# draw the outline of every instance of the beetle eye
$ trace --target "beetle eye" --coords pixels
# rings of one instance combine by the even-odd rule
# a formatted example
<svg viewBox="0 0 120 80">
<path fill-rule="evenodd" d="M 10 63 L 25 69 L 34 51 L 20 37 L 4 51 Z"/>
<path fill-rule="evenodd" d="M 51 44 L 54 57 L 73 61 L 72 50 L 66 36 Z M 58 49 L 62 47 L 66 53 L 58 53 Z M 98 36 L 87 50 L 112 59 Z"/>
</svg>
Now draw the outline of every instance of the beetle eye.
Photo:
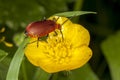
<svg viewBox="0 0 120 80">
<path fill-rule="evenodd" d="M 27 35 L 28 35 L 27 31 L 25 29 L 24 34 Z"/>
</svg>

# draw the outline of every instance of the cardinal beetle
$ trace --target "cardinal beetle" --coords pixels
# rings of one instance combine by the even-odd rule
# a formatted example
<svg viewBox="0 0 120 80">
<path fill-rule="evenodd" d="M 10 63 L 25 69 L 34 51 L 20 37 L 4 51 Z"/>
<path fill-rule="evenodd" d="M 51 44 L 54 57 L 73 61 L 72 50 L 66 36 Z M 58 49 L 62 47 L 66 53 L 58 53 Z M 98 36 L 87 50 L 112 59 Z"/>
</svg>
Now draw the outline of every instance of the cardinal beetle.
<svg viewBox="0 0 120 80">
<path fill-rule="evenodd" d="M 37 48 L 38 46 L 38 41 L 39 41 L 41 37 L 47 36 L 50 32 L 55 31 L 55 29 L 60 29 L 61 34 L 62 32 L 61 31 L 61 27 L 67 20 L 65 22 L 64 21 L 62 25 L 58 24 L 57 21 L 59 18 L 59 16 L 55 21 L 55 17 L 53 20 L 45 20 L 33 22 L 29 24 L 26 28 L 25 33 L 26 35 L 33 38 L 37 38 Z M 34 42 L 36 42 L 35 40 Z M 63 38 L 63 35 L 62 36 Z M 32 43 L 33 43 L 33 42 L 32 41 Z"/>
</svg>

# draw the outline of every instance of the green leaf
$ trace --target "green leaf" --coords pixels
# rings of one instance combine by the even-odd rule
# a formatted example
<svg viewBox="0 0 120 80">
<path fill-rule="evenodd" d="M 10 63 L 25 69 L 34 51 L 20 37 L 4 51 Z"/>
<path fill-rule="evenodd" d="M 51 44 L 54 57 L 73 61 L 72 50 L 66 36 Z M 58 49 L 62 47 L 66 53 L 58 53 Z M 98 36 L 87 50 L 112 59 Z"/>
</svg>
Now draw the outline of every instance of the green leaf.
<svg viewBox="0 0 120 80">
<path fill-rule="evenodd" d="M 109 65 L 112 78 L 112 80 L 120 80 L 120 31 L 116 33 L 117 34 L 112 35 L 105 40 L 102 44 L 101 46 L 105 57 L 107 59 L 108 65 Z"/>
<path fill-rule="evenodd" d="M 52 80 L 100 80 L 98 78 L 91 69 L 89 65 L 87 63 L 86 65 L 78 69 L 73 70 L 69 72 L 67 73 L 69 74 L 63 74 L 63 72 L 55 73 L 52 78 Z"/>
<path fill-rule="evenodd" d="M 86 14 L 96 14 L 96 12 L 84 11 L 70 11 L 68 12 L 64 12 L 55 14 L 53 15 L 57 16 L 70 17 L 78 16 Z"/>
<path fill-rule="evenodd" d="M 24 48 L 28 42 L 28 39 L 25 39 L 16 52 L 10 64 L 10 65 L 7 75 L 6 80 L 18 80 L 18 77 L 20 66 L 21 63 L 24 55 Z"/>
<path fill-rule="evenodd" d="M 8 70 L 9 64 L 11 60 L 11 58 L 7 56 L 0 62 L 0 80 L 5 80 L 6 79 L 6 75 Z"/>
<path fill-rule="evenodd" d="M 8 54 L 8 53 L 0 49 L 0 63 Z"/>
<path fill-rule="evenodd" d="M 99 80 L 97 76 L 96 76 L 94 72 L 93 72 L 88 64 L 87 64 L 82 67 L 78 69 L 72 71 L 71 76 L 72 79 L 70 80 Z"/>
<path fill-rule="evenodd" d="M 25 34 L 23 33 L 16 33 L 13 38 L 14 43 L 18 46 L 21 46 L 19 45 L 23 42 Z"/>
</svg>

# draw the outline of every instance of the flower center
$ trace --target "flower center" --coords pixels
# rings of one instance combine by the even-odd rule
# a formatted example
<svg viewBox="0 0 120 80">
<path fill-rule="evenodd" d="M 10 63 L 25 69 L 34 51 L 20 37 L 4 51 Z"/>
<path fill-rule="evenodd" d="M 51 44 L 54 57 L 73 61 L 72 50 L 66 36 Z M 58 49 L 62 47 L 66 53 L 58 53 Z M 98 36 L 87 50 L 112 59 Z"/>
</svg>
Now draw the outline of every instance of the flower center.
<svg viewBox="0 0 120 80">
<path fill-rule="evenodd" d="M 70 61 L 71 55 L 71 48 L 69 44 L 65 41 L 61 41 L 63 42 L 60 42 L 55 45 L 50 45 L 49 47 L 50 51 L 49 49 L 49 55 L 51 59 L 51 61 L 52 61 L 59 64 L 60 62 L 60 64 L 64 63 L 68 63 Z M 54 47 L 53 48 L 53 46 L 54 46 Z"/>
<path fill-rule="evenodd" d="M 53 62 L 57 64 L 66 64 L 70 62 L 70 59 L 72 55 L 72 47 L 69 41 L 67 41 L 61 38 L 61 37 L 62 36 L 58 37 L 58 36 L 51 39 L 53 40 L 49 40 L 48 44 L 49 45 L 45 47 L 47 48 L 45 52 L 46 54 L 47 52 L 47 57 Z"/>
</svg>

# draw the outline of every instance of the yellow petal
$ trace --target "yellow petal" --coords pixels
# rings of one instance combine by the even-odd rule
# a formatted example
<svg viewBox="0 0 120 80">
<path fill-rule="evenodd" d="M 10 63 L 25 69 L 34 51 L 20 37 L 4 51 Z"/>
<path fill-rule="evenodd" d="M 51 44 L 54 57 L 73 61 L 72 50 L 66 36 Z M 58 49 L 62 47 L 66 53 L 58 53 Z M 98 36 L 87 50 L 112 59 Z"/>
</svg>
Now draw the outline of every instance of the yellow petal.
<svg viewBox="0 0 120 80">
<path fill-rule="evenodd" d="M 82 46 L 77 48 L 72 52 L 74 52 L 72 57 L 71 60 L 72 62 L 68 65 L 70 65 L 68 68 L 68 70 L 74 69 L 78 68 L 82 66 L 86 63 L 88 62 L 88 61 L 92 56 L 92 52 L 90 48 L 86 46 Z"/>
<path fill-rule="evenodd" d="M 39 42 L 39 47 L 37 47 L 37 42 L 36 40 L 38 40 L 36 38 L 32 38 L 31 40 L 30 44 L 27 45 L 25 49 L 25 54 L 27 58 L 28 58 L 31 63 L 37 66 L 39 66 L 39 60 L 40 62 L 42 58 L 43 59 L 45 55 L 43 54 L 44 52 L 42 51 L 46 49 L 43 47 L 47 45 L 46 44 L 45 42 Z M 36 42 L 32 43 L 31 42 L 34 42 L 32 41 L 36 41 Z"/>
<path fill-rule="evenodd" d="M 64 26 L 64 27 L 62 31 L 63 34 L 65 39 L 71 41 L 71 45 L 72 43 L 76 48 L 78 46 L 87 45 L 88 47 L 90 39 L 89 33 L 83 26 L 76 24 L 72 23 L 74 24 L 68 26 Z"/>
</svg>

